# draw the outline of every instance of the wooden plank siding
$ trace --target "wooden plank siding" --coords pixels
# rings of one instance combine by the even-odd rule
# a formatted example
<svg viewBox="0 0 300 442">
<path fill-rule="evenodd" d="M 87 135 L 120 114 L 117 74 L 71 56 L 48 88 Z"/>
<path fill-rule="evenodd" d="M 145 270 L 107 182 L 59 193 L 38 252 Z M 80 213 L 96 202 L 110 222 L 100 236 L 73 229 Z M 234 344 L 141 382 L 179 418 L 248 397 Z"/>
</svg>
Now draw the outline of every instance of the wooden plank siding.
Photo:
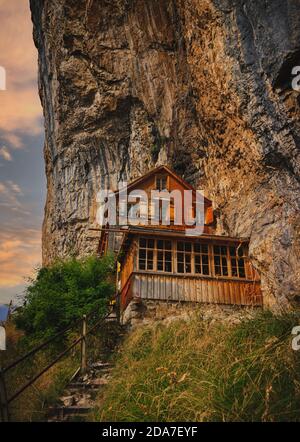
<svg viewBox="0 0 300 442">
<path fill-rule="evenodd" d="M 208 275 L 195 273 L 195 253 L 193 244 L 191 255 L 192 268 L 190 273 L 178 273 L 177 252 L 176 244 L 179 241 L 169 238 L 172 243 L 172 271 L 158 271 L 157 264 L 157 241 L 154 237 L 152 241 L 154 245 L 148 250 L 153 250 L 153 265 L 150 270 L 146 268 L 142 270 L 139 266 L 139 242 L 143 235 L 134 235 L 124 257 L 121 273 L 121 305 L 123 311 L 132 298 L 150 299 L 154 300 L 191 302 L 249 306 L 263 306 L 263 300 L 259 275 L 252 265 L 248 257 L 247 245 L 243 242 L 245 274 L 241 277 L 232 275 L 231 260 L 235 258 L 229 254 L 229 247 L 234 246 L 239 247 L 239 241 L 222 239 L 204 240 L 200 238 L 189 239 L 187 243 L 208 244 L 208 251 L 210 274 Z M 216 274 L 214 260 L 213 249 L 216 244 L 227 246 L 227 263 L 229 272 L 227 276 L 220 276 Z"/>
<path fill-rule="evenodd" d="M 141 205 L 140 209 L 143 214 L 138 220 L 138 226 L 150 231 L 154 228 L 159 228 L 162 232 L 172 229 L 173 232 L 179 232 L 184 233 L 187 229 L 192 230 L 195 226 L 190 226 L 185 217 L 184 202 L 184 196 L 186 191 L 192 192 L 192 198 L 190 210 L 191 215 L 195 218 L 197 203 L 199 200 L 199 195 L 193 187 L 165 166 L 159 166 L 142 177 L 138 178 L 128 185 L 127 189 L 128 195 L 133 191 L 144 191 L 148 198 L 147 212 L 145 205 Z M 101 256 L 109 252 L 115 253 L 119 244 L 116 240 L 115 235 L 111 230 L 117 228 L 124 227 L 124 222 L 126 227 L 136 225 L 131 223 L 130 219 L 119 218 L 119 209 L 120 191 L 115 191 L 117 215 L 116 225 L 109 226 L 109 219 L 102 219 L 101 234 L 98 251 Z M 167 222 L 168 217 L 162 214 L 162 200 L 168 201 L 165 195 L 163 198 L 162 189 L 158 189 L 157 182 L 162 176 L 166 181 L 166 190 L 171 193 L 174 192 L 181 195 L 181 200 L 182 204 L 178 208 L 182 217 L 182 221 L 176 219 L 175 213 L 179 213 L 175 210 L 176 205 L 174 199 L 174 193 L 170 199 L 168 210 L 171 222 Z M 213 234 L 215 229 L 212 202 L 203 196 L 204 208 L 204 217 L 203 234 Z M 160 212 L 156 213 L 158 224 L 153 223 L 154 207 L 158 206 L 152 202 L 152 191 L 161 191 L 160 197 L 155 199 L 156 203 L 160 205 Z M 131 206 L 140 203 L 139 198 L 135 197 L 135 201 L 127 201 L 127 216 L 129 216 Z"/>
<path fill-rule="evenodd" d="M 142 218 L 138 224 L 146 228 L 154 228 L 151 224 L 151 192 L 157 189 L 156 184 L 156 178 L 160 176 L 165 176 L 167 185 L 168 192 L 179 191 L 181 195 L 182 205 L 182 222 L 180 225 L 172 224 L 172 229 L 175 231 L 184 231 L 188 228 L 191 229 L 195 227 L 184 224 L 184 195 L 185 191 L 191 191 L 193 196 L 192 212 L 194 218 L 196 211 L 196 202 L 197 194 L 194 188 L 193 188 L 169 170 L 165 166 L 161 166 L 146 176 L 142 179 L 137 180 L 136 185 L 134 182 L 128 186 L 128 191 L 137 190 L 141 190 L 145 192 L 148 198 L 149 203 L 148 212 L 148 223 L 144 224 Z M 213 221 L 212 202 L 204 197 L 205 224 L 203 227 L 203 233 L 211 233 L 213 229 L 209 226 Z M 174 206 L 171 200 L 170 203 L 170 219 L 174 222 Z M 159 228 L 165 230 L 170 229 L 170 225 L 163 225 L 160 219 Z M 117 206 L 118 208 L 119 196 L 119 192 L 116 192 Z"/>
<path fill-rule="evenodd" d="M 245 238 L 235 238 L 216 235 L 212 202 L 204 197 L 204 229 L 202 234 L 192 233 L 188 222 L 184 218 L 184 212 L 190 213 L 194 218 L 196 211 L 196 205 L 199 200 L 196 190 L 164 165 L 159 167 L 134 180 L 127 188 L 128 194 L 133 190 L 143 190 L 149 199 L 152 191 L 165 189 L 170 192 L 175 191 L 183 196 L 186 190 L 192 191 L 192 202 L 183 201 L 179 209 L 182 214 L 181 225 L 175 225 L 175 204 L 172 199 L 170 206 L 170 222 L 165 226 L 167 218 L 161 202 L 156 225 L 147 223 L 153 214 L 154 205 L 141 204 L 140 209 L 140 217 L 138 225 L 131 225 L 130 220 L 124 220 L 113 230 L 112 226 L 103 229 L 100 243 L 102 250 L 116 252 L 121 266 L 120 282 L 121 306 L 123 311 L 133 297 L 144 299 L 220 304 L 261 306 L 263 302 L 259 275 L 250 262 L 248 248 L 249 240 Z M 127 209 L 128 216 L 137 202 L 130 199 Z M 121 194 L 116 190 L 117 204 Z M 188 203 L 190 207 L 183 208 Z"/>
<path fill-rule="evenodd" d="M 262 306 L 262 295 L 259 281 L 239 280 L 228 280 L 199 277 L 172 275 L 143 272 L 134 272 L 131 277 L 131 297 L 145 299 L 168 301 L 177 301 L 220 304 L 226 304 L 250 306 Z"/>
</svg>

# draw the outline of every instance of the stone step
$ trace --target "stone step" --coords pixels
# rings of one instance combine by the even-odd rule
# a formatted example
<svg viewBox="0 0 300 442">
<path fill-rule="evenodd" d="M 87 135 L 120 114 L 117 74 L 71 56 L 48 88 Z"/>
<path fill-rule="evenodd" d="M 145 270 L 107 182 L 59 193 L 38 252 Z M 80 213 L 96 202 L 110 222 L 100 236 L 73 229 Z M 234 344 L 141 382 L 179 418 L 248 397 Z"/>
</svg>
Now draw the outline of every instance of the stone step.
<svg viewBox="0 0 300 442">
<path fill-rule="evenodd" d="M 116 314 L 113 313 L 111 314 L 106 318 L 105 317 L 105 322 L 108 321 L 112 320 L 117 321 L 117 317 Z"/>
<path fill-rule="evenodd" d="M 97 398 L 98 392 L 110 382 L 111 372 L 116 365 L 111 361 L 111 357 L 117 344 L 116 336 L 112 336 L 108 343 L 102 350 L 96 361 L 88 364 L 88 369 L 85 376 L 77 372 L 65 389 L 62 395 L 55 406 L 50 407 L 48 414 L 48 421 L 51 422 L 85 420 L 85 416 L 97 405 Z M 116 330 L 119 338 L 123 338 L 126 334 L 126 329 L 118 325 L 116 315 L 112 314 L 105 320 L 113 327 L 115 322 L 118 327 Z"/>
<path fill-rule="evenodd" d="M 82 415 L 86 414 L 90 412 L 92 408 L 91 406 L 81 406 L 73 405 L 75 406 L 70 406 L 66 407 L 62 406 L 62 407 L 57 406 L 53 407 L 50 407 L 49 410 L 48 414 L 50 419 L 53 418 L 62 419 L 66 416 L 73 415 L 77 415 L 81 414 Z"/>
<path fill-rule="evenodd" d="M 102 362 L 98 361 L 100 362 L 95 362 L 90 364 L 89 367 L 90 369 L 105 370 L 111 370 L 114 366 L 114 364 L 107 362 Z"/>
<path fill-rule="evenodd" d="M 88 366 L 92 368 L 97 367 L 101 367 L 106 368 L 104 367 L 109 367 L 113 366 L 113 362 L 110 362 L 106 360 L 103 358 L 104 359 L 98 359 L 97 361 L 93 362 Z M 105 357 L 108 356 L 103 354 L 104 357 Z"/>
<path fill-rule="evenodd" d="M 84 382 L 88 383 L 92 381 L 97 378 L 97 379 L 103 377 L 108 377 L 111 375 L 113 368 L 112 366 L 112 368 L 108 368 L 100 370 L 96 369 L 90 371 L 86 377 L 79 377 L 75 378 L 72 382 Z"/>
<path fill-rule="evenodd" d="M 93 389 L 99 388 L 104 385 L 107 385 L 109 381 L 109 379 L 105 378 L 98 378 L 93 380 L 89 382 L 82 382 L 78 381 L 70 383 L 67 388 L 68 390 L 85 389 Z"/>
<path fill-rule="evenodd" d="M 98 394 L 101 389 L 102 388 L 95 387 L 97 388 L 87 388 L 83 387 L 85 388 L 79 389 L 77 388 L 73 390 L 74 389 L 69 389 L 68 392 L 72 398 L 69 403 L 62 398 L 59 401 L 59 405 L 61 402 L 64 406 L 71 405 L 84 405 L 83 401 L 90 402 L 96 400 Z M 86 395 L 88 395 L 88 399 L 87 400 Z"/>
</svg>

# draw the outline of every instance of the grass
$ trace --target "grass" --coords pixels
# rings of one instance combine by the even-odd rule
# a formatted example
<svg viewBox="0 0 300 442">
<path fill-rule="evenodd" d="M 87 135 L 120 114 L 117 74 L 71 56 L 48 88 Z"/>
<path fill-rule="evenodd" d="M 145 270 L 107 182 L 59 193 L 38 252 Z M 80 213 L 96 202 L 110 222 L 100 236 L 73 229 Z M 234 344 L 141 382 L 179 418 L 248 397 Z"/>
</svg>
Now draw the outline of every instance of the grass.
<svg viewBox="0 0 300 442">
<path fill-rule="evenodd" d="M 10 413 L 11 421 L 45 421 L 47 417 L 48 408 L 57 403 L 58 399 L 62 394 L 70 379 L 80 364 L 80 343 L 76 348 L 39 378 L 34 384 L 27 389 L 11 404 L 9 409 Z M 65 348 L 60 346 L 55 345 L 46 350 L 39 352 L 34 356 L 23 362 L 5 375 L 6 384 L 9 398 L 24 385 L 24 384 L 45 367 Z M 118 337 L 118 328 L 107 324 L 94 332 L 87 337 L 87 355 L 88 361 L 96 361 L 100 359 L 102 354 L 106 352 Z M 28 352 L 27 341 L 23 341 L 23 333 L 15 327 L 14 322 L 10 321 L 6 326 L 7 336 L 7 351 L 0 354 L 1 358 L 1 365 L 4 367 L 24 354 Z M 69 343 L 73 342 L 78 332 L 69 336 Z"/>
<path fill-rule="evenodd" d="M 46 419 L 48 407 L 54 404 L 63 391 L 68 381 L 79 365 L 78 351 L 70 354 L 50 369 L 37 380 L 33 385 L 28 388 L 15 400 L 9 405 L 10 421 L 43 421 Z M 57 348 L 51 348 L 50 351 L 41 351 L 5 374 L 5 379 L 8 396 L 10 397 L 53 360 L 56 352 L 57 355 Z M 16 328 L 12 320 L 6 325 L 7 339 L 7 351 L 1 355 L 1 365 L 4 367 L 24 354 L 29 350 L 23 345 L 23 333 Z"/>
<path fill-rule="evenodd" d="M 80 259 L 69 258 L 65 260 L 58 260 L 50 266 L 38 269 L 35 279 L 31 280 L 27 288 L 23 305 L 15 311 L 6 327 L 7 337 L 7 351 L 0 353 L 0 366 L 5 367 L 23 355 L 70 325 L 74 324 L 71 330 L 55 339 L 52 343 L 5 374 L 5 379 L 9 399 L 34 377 L 50 364 L 79 336 L 81 325 L 76 322 L 85 314 L 94 313 L 88 318 L 89 328 L 107 311 L 108 301 L 115 292 L 114 261 L 112 255 L 100 259 L 95 256 Z M 79 345 L 74 348 L 61 360 L 45 373 L 31 386 L 24 391 L 17 399 L 12 402 L 11 410 L 11 417 L 12 421 L 45 420 L 48 406 L 55 402 L 63 391 L 71 376 L 79 366 Z M 88 337 L 89 342 L 94 341 L 90 346 L 95 357 L 101 343 L 95 334 Z"/>
<path fill-rule="evenodd" d="M 300 323 L 300 317 L 296 314 L 288 314 L 277 316 L 269 312 L 257 312 L 252 319 L 245 319 L 238 325 L 220 324 L 208 324 L 196 316 L 190 323 L 178 321 L 168 326 L 160 324 L 154 326 L 142 327 L 131 333 L 116 358 L 116 366 L 112 380 L 105 391 L 104 396 L 99 397 L 99 407 L 94 411 L 93 419 L 97 421 L 208 421 L 300 421 L 300 352 L 293 351 L 291 345 L 291 329 Z"/>
</svg>

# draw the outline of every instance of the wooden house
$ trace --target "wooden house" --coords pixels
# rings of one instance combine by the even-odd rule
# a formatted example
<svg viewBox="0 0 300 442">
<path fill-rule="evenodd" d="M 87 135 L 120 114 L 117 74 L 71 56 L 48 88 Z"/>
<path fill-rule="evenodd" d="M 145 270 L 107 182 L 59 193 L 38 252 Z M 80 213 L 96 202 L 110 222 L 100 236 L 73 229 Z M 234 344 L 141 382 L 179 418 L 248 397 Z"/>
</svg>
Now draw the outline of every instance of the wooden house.
<svg viewBox="0 0 300 442">
<path fill-rule="evenodd" d="M 99 253 L 104 254 L 110 250 L 117 254 L 119 263 L 119 287 L 121 311 L 124 311 L 133 298 L 167 301 L 174 301 L 257 306 L 262 304 L 262 297 L 259 275 L 252 265 L 248 257 L 248 239 L 216 235 L 213 215 L 212 202 L 206 198 L 202 198 L 203 210 L 203 227 L 200 234 L 189 225 L 184 216 L 181 224 L 175 223 L 175 207 L 171 200 L 166 224 L 165 221 L 166 215 L 159 204 L 157 204 L 158 212 L 155 225 L 149 222 L 153 211 L 153 201 L 149 198 L 150 204 L 146 207 L 139 206 L 140 214 L 139 222 L 134 225 L 120 223 L 114 226 L 104 225 L 101 234 Z M 189 207 L 177 207 L 177 213 L 181 211 L 195 216 L 197 197 L 195 189 L 165 166 L 160 166 L 132 182 L 128 187 L 128 193 L 138 189 L 144 191 L 149 197 L 151 192 L 156 190 L 161 192 L 165 189 L 169 193 L 175 190 L 183 195 L 185 190 L 189 190 L 192 196 L 189 202 Z M 132 207 L 130 202 L 127 207 L 128 215 Z M 115 192 L 117 201 L 121 192 Z"/>
</svg>

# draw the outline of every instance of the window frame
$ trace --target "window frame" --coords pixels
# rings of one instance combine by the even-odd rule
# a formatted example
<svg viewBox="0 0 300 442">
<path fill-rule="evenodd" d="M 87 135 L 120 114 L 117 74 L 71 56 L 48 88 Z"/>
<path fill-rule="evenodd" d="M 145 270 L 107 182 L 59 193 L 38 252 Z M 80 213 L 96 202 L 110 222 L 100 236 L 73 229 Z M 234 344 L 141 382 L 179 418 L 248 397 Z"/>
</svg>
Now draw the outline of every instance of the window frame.
<svg viewBox="0 0 300 442">
<path fill-rule="evenodd" d="M 176 273 L 182 275 L 192 275 L 194 274 L 193 270 L 194 270 L 193 249 L 193 243 L 190 241 L 180 240 L 175 241 L 176 247 Z M 178 271 L 178 263 L 183 264 L 183 272 Z M 178 262 L 178 254 L 183 255 L 183 261 Z M 178 250 L 178 244 L 181 243 L 185 246 L 183 246 L 183 250 Z M 191 250 L 186 250 L 186 246 L 188 243 L 191 247 Z M 189 265 L 190 267 L 190 272 L 186 271 L 186 266 Z M 191 258 L 189 263 L 187 263 L 187 257 Z"/>
<path fill-rule="evenodd" d="M 227 279 L 250 280 L 247 262 L 246 244 L 228 243 L 223 243 L 215 241 L 209 242 L 202 240 L 195 242 L 182 239 L 172 239 L 164 237 L 158 238 L 140 236 L 137 242 L 137 270 L 144 272 L 154 272 L 169 275 L 203 277 L 218 279 Z M 226 257 L 227 275 L 223 274 L 217 274 L 215 266 L 215 256 Z M 219 246 L 221 251 L 221 247 L 226 247 L 226 254 L 219 255 L 214 253 L 214 246 Z M 233 256 L 230 249 L 233 248 L 237 251 L 242 246 L 242 254 L 237 254 Z M 166 271 L 166 262 L 171 262 L 171 271 Z M 140 250 L 145 250 L 146 254 L 145 259 L 140 257 Z M 183 272 L 178 272 L 178 264 L 184 264 Z M 158 263 L 163 261 L 163 270 L 158 270 Z M 178 243 L 183 243 L 184 250 L 178 250 Z M 148 251 L 153 252 L 153 259 L 148 259 Z M 141 260 L 145 261 L 145 269 L 142 269 L 140 265 Z M 141 240 L 146 240 L 146 247 L 141 247 Z M 153 248 L 148 247 L 148 240 L 153 241 Z M 163 241 L 163 246 L 161 249 L 157 247 L 159 241 Z M 158 260 L 158 254 L 163 252 L 163 260 Z M 171 253 L 171 260 L 166 260 L 166 253 Z M 183 261 L 178 261 L 178 254 L 183 254 Z M 203 272 L 203 267 L 208 265 L 208 274 Z M 165 246 L 166 242 L 171 242 L 171 247 L 167 249 Z M 201 273 L 195 271 L 198 264 L 201 268 Z M 186 249 L 186 243 L 191 245 L 191 251 Z M 152 261 L 152 269 L 148 267 L 148 260 Z M 244 266 L 238 266 L 238 260 L 242 260 Z M 202 257 L 207 255 L 207 263 L 203 262 Z M 237 268 L 237 275 L 233 275 L 233 268 Z M 202 251 L 203 246 L 207 246 L 207 253 Z M 236 266 L 232 266 L 232 259 L 236 260 Z M 186 265 L 190 265 L 190 272 L 186 271 Z M 195 250 L 198 243 L 200 247 L 199 252 Z M 190 256 L 190 263 L 186 260 L 186 256 Z M 198 255 L 200 260 L 200 264 L 196 263 Z"/>
<path fill-rule="evenodd" d="M 173 274 L 174 272 L 174 263 L 173 248 L 173 244 L 172 240 L 166 239 L 157 239 L 155 240 L 156 260 L 156 271 L 168 274 Z M 162 262 L 163 266 L 163 270 L 158 270 L 158 262 Z M 166 270 L 166 263 L 171 263 L 171 269 L 170 271 Z M 163 242 L 163 246 L 162 248 L 158 248 L 158 244 L 159 240 Z M 170 260 L 166 260 L 166 256 L 167 252 L 171 254 L 171 258 Z M 163 259 L 158 259 L 158 254 L 160 253 L 164 254 L 163 255 Z M 166 242 L 170 242 L 170 248 L 166 248 L 165 244 Z"/>
<path fill-rule="evenodd" d="M 231 272 L 231 277 L 234 278 L 242 279 L 247 279 L 247 265 L 246 260 L 247 256 L 245 253 L 245 246 L 242 244 L 238 244 L 240 245 L 234 246 L 230 245 L 228 248 L 229 259 Z M 235 255 L 231 255 L 231 248 L 235 248 Z M 233 276 L 233 267 L 236 268 L 237 274 Z M 244 276 L 240 276 L 241 272 L 241 267 L 243 267 L 243 270 Z M 243 253 L 239 254 L 239 248 L 242 247 L 242 252 Z M 243 261 L 243 266 L 240 266 L 239 261 Z M 233 260 L 235 261 L 235 266 L 231 265 Z"/>
<path fill-rule="evenodd" d="M 212 254 L 213 268 L 214 276 L 216 277 L 220 277 L 224 278 L 231 277 L 231 275 L 228 256 L 228 246 L 223 244 L 212 244 Z M 219 253 L 215 252 L 215 248 L 219 247 Z M 216 258 L 220 259 L 219 260 L 219 264 L 217 266 L 216 262 Z M 220 268 L 220 273 L 217 273 L 216 267 Z M 221 250 L 226 248 L 225 253 Z M 225 272 L 226 270 L 227 274 L 223 272 Z M 225 261 L 225 266 L 224 263 L 224 259 Z"/>
<path fill-rule="evenodd" d="M 241 281 L 250 280 L 253 278 L 249 277 L 249 272 L 247 262 L 248 255 L 247 252 L 247 245 L 243 243 L 231 242 L 227 243 L 214 241 L 209 245 L 210 249 L 211 270 L 211 276 L 216 279 L 226 279 L 233 280 L 237 279 Z M 216 274 L 215 270 L 214 253 L 214 246 L 225 247 L 228 249 L 226 254 L 228 275 L 220 275 Z M 240 276 L 240 270 L 237 275 L 233 275 L 232 268 L 232 263 L 231 258 L 234 258 L 230 253 L 230 248 L 234 248 L 237 250 L 242 246 L 242 254 L 240 258 L 243 262 L 244 276 Z"/>
<path fill-rule="evenodd" d="M 194 242 L 193 245 L 194 268 L 194 273 L 195 275 L 204 276 L 208 276 L 206 277 L 212 276 L 211 273 L 211 269 L 210 248 L 210 244 L 203 242 Z M 208 273 L 203 273 L 203 269 L 204 265 L 208 267 Z M 201 246 L 200 247 L 200 252 L 196 251 L 195 246 L 197 245 Z M 196 266 L 200 265 L 200 272 L 196 272 Z M 207 246 L 207 253 L 202 250 L 203 246 Z M 199 257 L 201 263 L 197 264 L 196 261 L 196 257 Z M 207 263 L 204 263 L 203 257 L 206 256 L 207 258 Z"/>
<path fill-rule="evenodd" d="M 155 190 L 162 192 L 163 190 L 169 190 L 169 179 L 168 175 L 164 174 L 158 174 L 156 175 L 155 176 Z M 166 184 L 166 185 L 165 189 L 162 186 L 162 180 L 165 180 Z M 158 187 L 158 183 L 159 181 L 160 185 Z"/>
<path fill-rule="evenodd" d="M 139 238 L 138 245 L 138 266 L 139 270 L 144 271 L 154 271 L 155 267 L 155 246 L 156 244 L 154 239 L 150 238 Z M 142 248 L 140 244 L 141 240 L 141 239 L 146 241 L 146 246 Z M 140 254 L 141 250 L 146 252 L 145 253 L 145 258 L 141 259 Z M 141 260 L 145 262 L 145 269 L 141 269 L 141 265 L 140 264 Z M 153 248 L 149 247 L 148 246 L 148 241 L 153 241 Z M 148 267 L 148 261 L 152 261 L 152 269 Z M 151 253 L 152 251 L 152 260 L 148 258 L 148 253 L 150 252 Z"/>
</svg>

